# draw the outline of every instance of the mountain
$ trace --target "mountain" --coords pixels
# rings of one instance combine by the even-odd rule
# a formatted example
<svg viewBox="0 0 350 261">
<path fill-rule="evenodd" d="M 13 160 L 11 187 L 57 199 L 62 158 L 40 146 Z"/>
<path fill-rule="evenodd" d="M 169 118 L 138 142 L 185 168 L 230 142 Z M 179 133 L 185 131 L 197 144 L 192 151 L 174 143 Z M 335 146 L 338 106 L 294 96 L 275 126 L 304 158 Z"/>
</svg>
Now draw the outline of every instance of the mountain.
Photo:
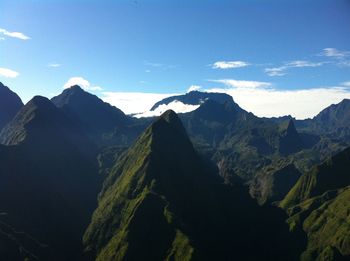
<svg viewBox="0 0 350 261">
<path fill-rule="evenodd" d="M 295 127 L 294 122 L 291 118 L 290 120 L 280 124 L 280 131 L 281 135 L 279 147 L 279 152 L 283 155 L 287 155 L 300 151 L 303 147 L 303 143 L 302 139 L 297 131 Z"/>
<path fill-rule="evenodd" d="M 6 124 L 12 120 L 12 119 L 21 108 L 23 104 L 19 96 L 8 88 L 8 87 L 4 85 L 0 82 L 0 131 Z"/>
<path fill-rule="evenodd" d="M 172 102 L 177 101 L 181 102 L 188 105 L 199 105 L 203 104 L 206 100 L 212 100 L 221 103 L 231 102 L 233 101 L 231 96 L 223 93 L 212 93 L 195 91 L 191 91 L 183 95 L 172 96 L 164 99 L 154 104 L 150 111 L 152 111 L 156 110 L 160 105 L 167 105 Z"/>
<path fill-rule="evenodd" d="M 52 98 L 51 100 L 57 107 L 62 109 L 72 120 L 80 124 L 87 134 L 95 140 L 99 142 L 103 139 L 103 135 L 113 132 L 116 128 L 120 128 L 130 123 L 131 123 L 131 118 L 127 116 L 119 109 L 104 102 L 96 96 L 85 91 L 79 86 L 75 85 L 63 91 L 62 94 Z"/>
<path fill-rule="evenodd" d="M 336 139 L 340 139 L 344 141 L 350 142 L 350 99 L 343 99 L 340 103 L 331 105 L 323 110 L 317 115 L 313 119 L 300 120 L 296 121 L 296 125 L 298 129 L 309 133 L 325 135 Z"/>
<path fill-rule="evenodd" d="M 284 223 L 282 214 L 277 208 L 267 207 L 259 207 L 240 186 L 232 187 L 224 184 L 214 167 L 199 156 L 194 149 L 180 120 L 174 112 L 168 110 L 144 132 L 111 170 L 105 181 L 99 197 L 99 205 L 93 215 L 92 220 L 84 236 L 85 250 L 98 260 L 236 260 L 293 260 L 298 254 L 298 248 L 293 242 L 301 243 L 298 241 L 293 241 Z"/>
<path fill-rule="evenodd" d="M 320 165 L 316 166 L 309 172 L 301 176 L 301 177 L 279 205 L 286 210 L 289 215 L 288 223 L 290 224 L 291 229 L 302 228 L 308 236 L 308 242 L 307 247 L 302 256 L 302 260 L 340 260 L 344 257 L 350 258 L 350 229 L 349 225 L 350 219 L 350 177 L 349 173 L 350 167 L 350 147 L 329 159 Z"/>
<path fill-rule="evenodd" d="M 0 257 L 9 256 L 8 260 L 23 260 L 27 258 L 31 260 L 79 260 L 81 256 L 81 239 L 90 219 L 93 210 L 96 206 L 96 200 L 101 182 L 98 172 L 98 167 L 96 159 L 97 150 L 81 129 L 59 109 L 50 102 L 47 98 L 36 96 L 23 107 L 12 121 L 1 132 L 0 137 L 5 145 L 0 145 L 0 229 L 2 233 L 0 240 L 6 247 L 0 247 Z"/>
</svg>

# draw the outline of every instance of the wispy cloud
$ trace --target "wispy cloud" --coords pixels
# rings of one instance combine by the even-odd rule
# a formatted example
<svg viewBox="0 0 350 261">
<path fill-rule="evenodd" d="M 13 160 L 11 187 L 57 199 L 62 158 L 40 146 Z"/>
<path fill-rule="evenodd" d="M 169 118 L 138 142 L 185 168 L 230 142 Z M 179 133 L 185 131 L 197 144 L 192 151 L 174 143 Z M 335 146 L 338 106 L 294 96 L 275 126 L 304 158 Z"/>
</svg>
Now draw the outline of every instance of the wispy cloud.
<svg viewBox="0 0 350 261">
<path fill-rule="evenodd" d="M 284 71 L 288 68 L 285 66 L 281 66 L 281 67 L 265 68 L 265 70 L 264 70 L 267 75 L 272 76 L 283 76 L 287 73 Z"/>
<path fill-rule="evenodd" d="M 188 93 L 192 91 L 197 91 L 201 89 L 201 86 L 196 85 L 192 85 L 188 88 L 187 93 Z"/>
<path fill-rule="evenodd" d="M 256 81 L 238 80 L 232 79 L 221 79 L 217 80 L 209 80 L 207 81 L 221 83 L 229 87 L 242 88 L 253 88 L 266 87 L 270 87 L 271 85 L 272 84 L 268 82 Z"/>
<path fill-rule="evenodd" d="M 57 68 L 62 66 L 62 64 L 56 63 L 49 63 L 47 66 L 51 68 Z"/>
<path fill-rule="evenodd" d="M 265 68 L 265 73 L 269 75 L 270 76 L 282 76 L 286 74 L 287 73 L 286 71 L 291 68 L 296 68 L 313 67 L 317 67 L 321 66 L 326 62 L 312 62 L 304 60 L 296 60 L 294 61 L 288 62 L 283 65 L 284 66 L 269 68 Z"/>
<path fill-rule="evenodd" d="M 17 78 L 15 77 L 19 76 L 19 73 L 13 70 L 6 68 L 0 68 L 0 76 L 8 78 Z"/>
<path fill-rule="evenodd" d="M 215 69 L 229 69 L 245 67 L 250 65 L 249 63 L 242 61 L 218 61 L 213 64 L 212 63 L 212 68 Z"/>
<path fill-rule="evenodd" d="M 331 57 L 333 58 L 337 58 L 339 59 L 344 58 L 350 55 L 350 52 L 348 51 L 342 51 L 335 48 L 324 48 L 321 54 L 321 56 Z"/>
<path fill-rule="evenodd" d="M 31 39 L 31 38 L 24 34 L 25 33 L 17 32 L 11 32 L 5 29 L 1 28 L 0 29 L 0 34 L 2 34 L 2 35 L 10 37 L 19 39 L 24 40 L 26 40 Z"/>
<path fill-rule="evenodd" d="M 103 88 L 99 86 L 93 85 L 87 80 L 82 77 L 72 77 L 64 84 L 63 88 L 66 89 L 71 87 L 75 85 L 78 85 L 85 90 L 90 91 L 102 91 L 103 89 Z"/>
</svg>

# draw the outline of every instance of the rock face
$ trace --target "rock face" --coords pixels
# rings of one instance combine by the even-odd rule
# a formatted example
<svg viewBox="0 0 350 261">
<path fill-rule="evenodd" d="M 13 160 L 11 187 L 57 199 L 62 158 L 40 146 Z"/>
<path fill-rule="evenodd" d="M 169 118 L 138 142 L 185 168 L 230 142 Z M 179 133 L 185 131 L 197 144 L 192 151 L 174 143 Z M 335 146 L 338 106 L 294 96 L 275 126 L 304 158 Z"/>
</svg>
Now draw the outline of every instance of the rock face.
<svg viewBox="0 0 350 261">
<path fill-rule="evenodd" d="M 0 241 L 5 248 L 0 247 L 0 257 L 7 256 L 9 260 L 23 260 L 27 258 L 31 260 L 35 257 L 45 260 L 79 260 L 81 256 L 81 239 L 84 231 L 89 221 L 93 210 L 96 206 L 96 199 L 101 183 L 98 173 L 98 166 L 96 160 L 96 148 L 84 134 L 65 114 L 53 105 L 47 98 L 36 96 L 21 109 L 14 118 L 1 133 L 1 140 L 9 146 L 0 145 L 0 219 L 1 223 L 0 230 L 8 235 L 7 237 L 0 236 Z"/>
<path fill-rule="evenodd" d="M 294 244 L 286 237 L 287 231 L 280 211 L 275 208 L 261 208 L 251 199 L 243 188 L 224 185 L 215 168 L 200 158 L 194 149 L 180 121 L 174 112 L 168 110 L 146 130 L 113 168 L 106 180 L 99 198 L 99 205 L 84 236 L 86 251 L 99 260 L 222 260 L 234 259 L 255 260 L 274 260 L 294 258 L 286 247 L 293 249 Z M 269 234 L 265 232 L 269 226 Z"/>
<path fill-rule="evenodd" d="M 2 128 L 6 126 L 6 124 L 10 122 L 23 105 L 23 104 L 20 98 L 17 94 L 13 92 L 7 87 L 0 82 L 0 132 Z"/>
</svg>

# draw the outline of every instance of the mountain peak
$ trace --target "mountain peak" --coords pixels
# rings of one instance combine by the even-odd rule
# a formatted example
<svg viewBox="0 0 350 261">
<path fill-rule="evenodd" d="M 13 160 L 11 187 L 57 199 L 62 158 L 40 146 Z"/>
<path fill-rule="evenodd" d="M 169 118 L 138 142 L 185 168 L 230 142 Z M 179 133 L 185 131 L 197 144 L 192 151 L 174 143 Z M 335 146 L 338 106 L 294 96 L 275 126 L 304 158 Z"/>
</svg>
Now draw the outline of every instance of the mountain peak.
<svg viewBox="0 0 350 261">
<path fill-rule="evenodd" d="M 78 85 L 74 85 L 70 87 L 67 89 L 75 90 L 79 90 L 83 91 L 83 89 Z"/>
<path fill-rule="evenodd" d="M 163 113 L 159 118 L 165 120 L 168 124 L 175 127 L 179 130 L 183 132 L 185 131 L 185 130 L 181 121 L 176 113 L 172 110 L 167 110 L 167 111 Z"/>
<path fill-rule="evenodd" d="M 167 144 L 177 148 L 177 142 L 181 143 L 182 145 L 186 144 L 186 146 L 192 147 L 192 144 L 190 142 L 185 129 L 181 121 L 178 116 L 175 112 L 171 110 L 167 110 L 150 126 L 149 130 L 152 134 L 153 138 L 153 141 L 161 146 Z M 175 143 L 171 142 L 175 140 Z"/>
<path fill-rule="evenodd" d="M 52 98 L 51 100 L 55 106 L 63 110 L 73 121 L 78 123 L 90 136 L 99 140 L 104 133 L 112 132 L 117 127 L 123 126 L 129 122 L 129 118 L 119 109 L 105 102 L 95 95 L 85 91 L 78 84 L 64 90 L 61 94 Z"/>
<path fill-rule="evenodd" d="M 0 130 L 8 124 L 13 118 L 23 105 L 23 104 L 19 96 L 2 83 L 0 81 Z"/>
<path fill-rule="evenodd" d="M 38 107 L 44 107 L 42 108 L 52 107 L 54 106 L 51 101 L 47 98 L 42 96 L 34 96 L 28 103 L 26 106 L 27 107 L 33 104 L 34 105 Z"/>
</svg>

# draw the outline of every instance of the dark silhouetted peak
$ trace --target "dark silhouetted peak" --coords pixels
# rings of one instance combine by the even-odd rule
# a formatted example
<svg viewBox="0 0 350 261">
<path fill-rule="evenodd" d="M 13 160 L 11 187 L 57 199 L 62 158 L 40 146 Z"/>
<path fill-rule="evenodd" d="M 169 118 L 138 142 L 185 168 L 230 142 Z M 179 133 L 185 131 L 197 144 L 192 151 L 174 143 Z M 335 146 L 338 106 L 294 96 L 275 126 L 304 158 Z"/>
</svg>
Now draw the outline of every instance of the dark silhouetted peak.
<svg viewBox="0 0 350 261">
<path fill-rule="evenodd" d="M 69 88 L 67 89 L 78 91 L 85 91 L 78 85 L 74 85 Z"/>
<path fill-rule="evenodd" d="M 301 138 L 295 127 L 294 122 L 292 119 L 289 120 L 281 124 L 280 125 L 280 131 L 281 135 L 280 142 L 280 153 L 283 155 L 288 155 L 292 153 L 294 153 L 302 149 L 303 145 L 302 139 Z"/>
<path fill-rule="evenodd" d="M 35 96 L 20 110 L 14 118 L 2 131 L 0 135 L 0 142 L 7 145 L 17 145 L 25 140 L 29 143 L 40 140 L 40 142 L 52 142 L 60 136 L 64 136 L 75 128 L 74 124 L 65 116 L 63 112 L 59 109 L 47 98 L 40 96 Z"/>
<path fill-rule="evenodd" d="M 190 92 L 183 95 L 179 95 L 166 98 L 156 103 L 151 109 L 151 110 L 155 110 L 158 106 L 162 105 L 166 105 L 172 102 L 177 101 L 190 105 L 200 105 L 204 103 L 205 101 L 209 100 L 213 100 L 219 103 L 233 103 L 233 100 L 231 96 L 223 93 L 211 93 L 195 91 Z"/>
<path fill-rule="evenodd" d="M 297 131 L 295 127 L 293 119 L 290 119 L 280 124 L 280 130 L 282 134 L 282 135 L 287 136 L 294 135 L 298 135 Z"/>
<path fill-rule="evenodd" d="M 53 104 L 48 98 L 41 96 L 34 96 L 26 105 L 26 107 L 33 106 L 35 106 L 40 109 L 54 109 L 55 106 Z"/>
<path fill-rule="evenodd" d="M 164 120 L 171 126 L 177 129 L 183 133 L 186 133 L 185 129 L 180 119 L 176 113 L 172 110 L 168 110 L 162 114 L 159 118 L 162 120 Z"/>
<path fill-rule="evenodd" d="M 23 104 L 19 96 L 8 88 L 8 87 L 4 85 L 0 82 L 0 130 L 13 119 L 13 118 L 23 105 Z"/>
<path fill-rule="evenodd" d="M 101 137 L 103 133 L 112 132 L 117 127 L 123 126 L 128 123 L 130 119 L 119 109 L 103 101 L 96 96 L 85 91 L 76 85 L 66 89 L 59 95 L 50 99 L 58 108 L 62 108 L 72 120 L 79 123 L 86 131 L 90 135 L 94 137 Z"/>
</svg>

